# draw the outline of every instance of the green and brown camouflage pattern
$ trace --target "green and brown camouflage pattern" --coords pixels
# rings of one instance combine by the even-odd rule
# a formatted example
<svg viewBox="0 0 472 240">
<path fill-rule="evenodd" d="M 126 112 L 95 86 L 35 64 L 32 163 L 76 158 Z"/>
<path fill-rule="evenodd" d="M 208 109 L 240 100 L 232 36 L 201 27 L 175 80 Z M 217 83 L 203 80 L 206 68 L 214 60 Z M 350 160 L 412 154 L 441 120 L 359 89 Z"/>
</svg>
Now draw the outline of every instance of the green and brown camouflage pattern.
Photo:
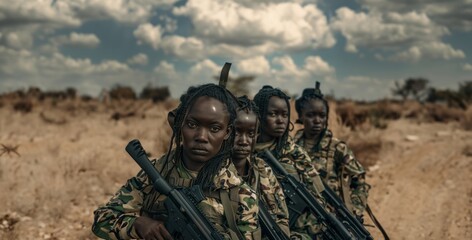
<svg viewBox="0 0 472 240">
<path fill-rule="evenodd" d="M 314 167 L 308 154 L 303 148 L 294 143 L 292 139 L 289 137 L 283 148 L 279 159 L 278 159 L 282 166 L 286 169 L 288 173 L 292 175 L 306 185 L 309 190 L 310 190 L 323 206 L 327 206 L 325 201 L 320 194 L 324 189 L 320 177 L 317 171 Z M 290 228 L 291 235 L 291 239 L 312 239 L 322 231 L 322 226 L 314 215 L 309 212 L 306 212 L 299 216 L 294 227 Z M 255 147 L 256 155 L 262 154 L 264 149 L 268 149 L 273 152 L 275 149 L 275 145 L 272 141 L 268 143 L 258 143 Z"/>
<path fill-rule="evenodd" d="M 287 236 L 290 236 L 288 209 L 285 200 L 284 192 L 272 170 L 265 162 L 265 161 L 257 157 L 248 157 L 247 161 L 249 165 L 248 175 L 243 177 L 250 187 L 255 190 L 260 200 L 264 202 L 268 210 L 275 220 L 278 225 Z M 257 176 L 260 179 L 256 179 Z"/>
<path fill-rule="evenodd" d="M 344 173 L 344 177 L 349 183 L 349 195 L 352 205 L 354 213 L 358 216 L 362 216 L 366 206 L 370 185 L 365 182 L 365 171 L 363 167 L 345 143 L 334 137 L 331 131 L 327 129 L 323 134 L 323 136 L 318 145 L 309 146 L 304 137 L 303 128 L 296 133 L 294 140 L 299 145 L 305 147 L 311 158 L 314 166 L 318 171 L 325 182 L 343 199 L 341 191 L 341 180 L 340 175 L 342 170 Z"/>
<path fill-rule="evenodd" d="M 133 225 L 137 217 L 142 216 L 148 216 L 155 219 L 166 220 L 167 216 L 164 204 L 165 196 L 155 191 L 146 174 L 141 170 L 138 174 L 127 181 L 110 200 L 110 201 L 93 212 L 95 216 L 92 230 L 98 237 L 106 239 L 133 239 L 139 237 Z M 253 233 L 259 230 L 257 214 L 259 210 L 257 203 L 258 199 L 256 193 L 241 179 L 233 172 L 229 170 L 233 163 L 227 159 L 214 181 L 214 185 L 212 191 L 216 192 L 222 189 L 229 189 L 237 187 L 239 192 L 239 196 L 238 208 L 236 211 L 236 225 L 242 234 L 247 239 L 253 239 Z M 192 185 L 195 174 L 187 170 L 179 160 L 176 164 L 170 160 L 165 169 L 162 169 L 165 155 L 158 160 L 153 160 L 152 162 L 156 168 L 166 179 L 173 187 L 187 187 Z M 220 199 L 211 197 L 207 197 L 197 205 L 204 215 L 214 224 L 217 229 L 226 239 L 230 239 L 229 227 L 225 219 L 223 206 Z"/>
</svg>

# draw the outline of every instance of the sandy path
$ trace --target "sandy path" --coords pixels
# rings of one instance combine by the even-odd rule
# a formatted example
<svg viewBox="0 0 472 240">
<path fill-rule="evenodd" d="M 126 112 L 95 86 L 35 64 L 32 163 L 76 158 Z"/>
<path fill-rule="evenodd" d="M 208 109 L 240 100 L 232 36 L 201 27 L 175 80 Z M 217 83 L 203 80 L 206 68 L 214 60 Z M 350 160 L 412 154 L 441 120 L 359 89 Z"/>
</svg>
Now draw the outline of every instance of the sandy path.
<svg viewBox="0 0 472 240">
<path fill-rule="evenodd" d="M 464 153 L 465 146 L 472 146 L 472 133 L 459 130 L 454 125 L 436 124 L 412 124 L 406 121 L 398 121 L 390 124 L 389 128 L 383 134 L 383 141 L 382 158 L 376 167 L 371 168 L 376 170 L 369 172 L 368 176 L 373 187 L 369 201 L 377 216 L 383 224 L 392 239 L 472 239 L 471 207 L 472 203 L 472 157 Z M 417 136 L 417 140 L 409 141 L 404 138 L 409 135 Z M 380 238 L 378 231 L 375 238 Z"/>
</svg>

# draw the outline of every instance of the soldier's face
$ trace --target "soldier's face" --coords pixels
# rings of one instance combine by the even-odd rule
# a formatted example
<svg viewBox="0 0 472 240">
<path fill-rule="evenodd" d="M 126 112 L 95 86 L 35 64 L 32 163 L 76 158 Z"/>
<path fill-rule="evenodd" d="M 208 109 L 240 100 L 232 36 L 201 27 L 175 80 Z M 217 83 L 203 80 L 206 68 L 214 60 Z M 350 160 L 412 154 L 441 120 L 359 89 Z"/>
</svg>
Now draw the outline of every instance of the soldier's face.
<svg viewBox="0 0 472 240">
<path fill-rule="evenodd" d="M 188 161 L 196 163 L 205 163 L 217 154 L 221 148 L 224 141 L 229 138 L 231 131 L 229 127 L 229 114 L 224 104 L 218 100 L 210 97 L 203 96 L 198 98 L 197 98 L 194 104 L 189 111 L 183 123 L 182 129 L 183 147 L 183 157 Z"/>
<path fill-rule="evenodd" d="M 270 136 L 272 138 L 277 138 L 283 136 L 283 135 L 287 129 L 289 122 L 289 115 L 288 108 L 287 104 L 285 100 L 276 96 L 272 96 L 269 100 L 267 111 L 267 115 L 265 120 L 265 124 L 262 124 L 262 128 L 263 134 Z"/>
<path fill-rule="evenodd" d="M 237 117 L 234 123 L 235 135 L 235 139 L 233 151 L 233 159 L 238 160 L 246 159 L 250 154 L 252 150 L 252 147 L 255 141 L 257 130 L 257 116 L 252 112 L 247 113 L 244 111 L 240 111 L 237 113 Z"/>
<path fill-rule="evenodd" d="M 316 99 L 310 99 L 309 102 L 305 103 L 302 109 L 302 117 L 301 119 L 303 123 L 304 127 L 304 133 L 306 137 L 311 138 L 318 136 L 327 126 L 327 109 L 323 101 Z"/>
</svg>

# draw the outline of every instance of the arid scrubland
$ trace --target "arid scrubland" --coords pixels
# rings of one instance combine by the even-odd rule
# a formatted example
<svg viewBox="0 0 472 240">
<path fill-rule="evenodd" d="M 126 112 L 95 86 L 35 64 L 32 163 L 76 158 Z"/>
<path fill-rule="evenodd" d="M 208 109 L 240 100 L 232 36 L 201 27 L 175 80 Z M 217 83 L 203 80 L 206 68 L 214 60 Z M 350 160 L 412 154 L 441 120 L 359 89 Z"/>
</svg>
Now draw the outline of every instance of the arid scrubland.
<svg viewBox="0 0 472 240">
<path fill-rule="evenodd" d="M 166 120 L 167 112 L 177 106 L 177 101 L 155 103 L 146 100 L 100 102 L 95 99 L 67 99 L 59 101 L 48 99 L 40 101 L 34 99 L 6 98 L 0 100 L 0 202 L 0 239 L 95 239 L 90 230 L 93 219 L 93 210 L 100 204 L 104 204 L 124 182 L 138 172 L 138 166 L 126 153 L 124 148 L 131 139 L 138 138 L 152 157 L 158 157 L 167 150 L 171 133 Z M 472 131 L 472 107 L 466 111 L 439 105 L 386 101 L 360 104 L 348 101 L 337 102 L 331 101 L 330 106 L 330 127 L 338 137 L 346 141 L 353 149 L 356 155 L 368 170 L 368 180 L 372 187 L 369 202 L 377 216 L 393 239 L 472 239 Z M 378 231 L 373 230 L 375 238 L 380 238 Z M 292 123 L 297 118 L 293 110 Z"/>
</svg>

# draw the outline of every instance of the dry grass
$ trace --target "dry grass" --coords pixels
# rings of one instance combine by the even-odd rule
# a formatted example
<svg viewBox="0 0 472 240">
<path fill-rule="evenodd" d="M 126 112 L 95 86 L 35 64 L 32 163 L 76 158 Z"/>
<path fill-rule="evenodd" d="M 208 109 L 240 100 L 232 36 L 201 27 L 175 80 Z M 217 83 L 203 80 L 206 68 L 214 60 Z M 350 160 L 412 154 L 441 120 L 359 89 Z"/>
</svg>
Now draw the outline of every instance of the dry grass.
<svg viewBox="0 0 472 240">
<path fill-rule="evenodd" d="M 464 114 L 464 116 L 461 120 L 461 124 L 462 128 L 468 131 L 471 131 L 472 129 L 472 106 L 469 106 L 467 110 Z"/>
<path fill-rule="evenodd" d="M 177 106 L 178 102 L 172 100 L 155 105 L 150 101 L 126 101 L 102 103 L 95 99 L 84 101 L 73 99 L 54 101 L 46 99 L 42 102 L 32 101 L 33 106 L 28 114 L 13 110 L 13 105 L 21 99 L 2 99 L 4 107 L 0 109 L 0 144 L 7 146 L 19 146 L 17 150 L 20 156 L 14 153 L 0 155 L 0 201 L 3 205 L 0 209 L 0 239 L 93 239 L 89 229 L 92 221 L 92 212 L 100 204 L 105 203 L 124 181 L 135 174 L 140 169 L 123 149 L 132 138 L 140 139 L 145 149 L 155 158 L 167 151 L 171 130 L 167 123 L 166 113 Z M 347 126 L 336 113 L 342 103 L 330 102 L 329 126 L 337 137 L 347 142 L 363 165 L 367 167 L 375 163 L 382 148 L 381 129 L 376 128 L 370 120 L 362 121 L 354 130 Z M 397 116 L 398 107 L 397 103 L 384 103 L 358 106 L 354 103 L 347 103 L 353 115 L 373 107 L 387 109 L 378 116 Z M 113 120 L 109 117 L 115 112 L 125 113 L 131 111 L 135 112 L 134 116 Z M 472 116 L 470 107 L 463 122 L 464 129 L 470 129 Z M 444 113 L 448 116 L 440 119 L 456 119 L 452 114 Z M 296 117 L 296 112 L 292 113 L 292 122 Z M 469 154 L 470 150 L 464 150 L 464 154 Z"/>
</svg>

